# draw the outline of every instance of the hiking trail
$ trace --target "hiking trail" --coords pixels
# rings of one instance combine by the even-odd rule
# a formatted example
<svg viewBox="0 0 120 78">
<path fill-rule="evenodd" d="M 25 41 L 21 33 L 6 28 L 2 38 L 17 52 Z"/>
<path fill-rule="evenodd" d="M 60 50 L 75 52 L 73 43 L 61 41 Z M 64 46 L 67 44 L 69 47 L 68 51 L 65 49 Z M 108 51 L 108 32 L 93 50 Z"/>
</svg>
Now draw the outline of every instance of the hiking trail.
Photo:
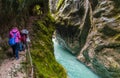
<svg viewBox="0 0 120 78">
<path fill-rule="evenodd" d="M 22 63 L 26 63 L 26 52 L 22 51 L 23 52 L 19 52 L 19 58 L 17 61 L 14 57 L 5 59 L 0 66 L 0 78 L 24 78 L 28 77 L 27 74 L 29 73 L 26 73 L 26 69 L 24 64 Z M 27 24 L 26 28 L 28 29 L 30 33 L 29 34 L 33 33 L 32 32 L 32 24 L 34 21 L 35 19 L 36 21 L 36 17 L 30 16 L 32 17 L 29 17 L 28 21 L 27 19 Z M 33 74 L 33 70 L 32 73 L 30 74 Z"/>
<path fill-rule="evenodd" d="M 13 57 L 8 59 L 4 60 L 1 66 L 0 67 L 0 78 L 25 78 L 26 76 L 26 74 L 22 63 L 26 61 L 26 59 L 25 52 L 19 52 L 19 59 L 17 60 L 14 58 Z"/>
</svg>

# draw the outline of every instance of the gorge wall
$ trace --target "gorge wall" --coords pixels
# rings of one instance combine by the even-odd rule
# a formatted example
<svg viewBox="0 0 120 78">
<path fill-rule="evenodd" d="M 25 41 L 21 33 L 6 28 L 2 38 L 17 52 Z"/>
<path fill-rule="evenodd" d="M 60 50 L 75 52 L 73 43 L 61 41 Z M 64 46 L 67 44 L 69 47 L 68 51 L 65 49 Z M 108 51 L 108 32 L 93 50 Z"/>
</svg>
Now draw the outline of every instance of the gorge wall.
<svg viewBox="0 0 120 78">
<path fill-rule="evenodd" d="M 67 48 L 69 50 L 74 54 L 77 55 L 78 60 L 82 61 L 83 62 L 92 69 L 103 78 L 120 78 L 120 58 L 119 60 L 120 54 L 120 22 L 120 14 L 119 16 L 120 9 L 120 5 L 119 7 L 120 1 L 118 0 L 50 0 L 50 8 L 54 18 L 56 19 L 56 37 L 60 44 Z"/>
</svg>

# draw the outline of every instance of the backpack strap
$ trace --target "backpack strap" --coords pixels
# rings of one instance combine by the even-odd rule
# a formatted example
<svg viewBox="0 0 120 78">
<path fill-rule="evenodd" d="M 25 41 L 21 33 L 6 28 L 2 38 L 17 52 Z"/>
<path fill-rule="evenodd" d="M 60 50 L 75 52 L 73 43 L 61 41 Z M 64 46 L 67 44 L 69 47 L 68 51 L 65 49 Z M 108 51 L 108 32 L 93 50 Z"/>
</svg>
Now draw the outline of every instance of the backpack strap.
<svg viewBox="0 0 120 78">
<path fill-rule="evenodd" d="M 17 34 L 16 32 L 13 32 L 13 37 L 15 41 Z"/>
</svg>

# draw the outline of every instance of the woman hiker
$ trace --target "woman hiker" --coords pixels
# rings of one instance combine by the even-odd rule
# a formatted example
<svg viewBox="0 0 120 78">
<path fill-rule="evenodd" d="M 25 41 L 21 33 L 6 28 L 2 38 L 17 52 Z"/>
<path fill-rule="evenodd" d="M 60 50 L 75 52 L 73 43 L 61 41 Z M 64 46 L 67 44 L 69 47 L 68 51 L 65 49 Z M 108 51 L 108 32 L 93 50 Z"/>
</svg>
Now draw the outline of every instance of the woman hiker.
<svg viewBox="0 0 120 78">
<path fill-rule="evenodd" d="M 14 55 L 16 59 L 19 59 L 19 47 L 21 40 L 21 36 L 19 31 L 17 27 L 14 27 L 10 30 L 9 35 L 9 44 L 12 48 L 13 52 L 13 56 Z"/>
</svg>

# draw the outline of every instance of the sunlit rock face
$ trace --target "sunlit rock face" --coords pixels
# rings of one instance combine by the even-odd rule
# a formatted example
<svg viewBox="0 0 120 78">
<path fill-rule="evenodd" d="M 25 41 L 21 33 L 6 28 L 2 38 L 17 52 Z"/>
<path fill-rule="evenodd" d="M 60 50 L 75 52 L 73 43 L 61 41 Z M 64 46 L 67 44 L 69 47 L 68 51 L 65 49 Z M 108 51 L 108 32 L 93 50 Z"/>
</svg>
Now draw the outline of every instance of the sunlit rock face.
<svg viewBox="0 0 120 78">
<path fill-rule="evenodd" d="M 52 0 L 49 2 L 53 1 L 52 4 L 50 2 L 50 5 L 53 5 L 53 7 L 51 7 L 51 11 L 57 22 L 56 25 L 56 36 L 59 42 L 63 45 L 74 54 L 77 54 L 77 58 L 84 63 L 89 66 L 103 78 L 120 78 L 120 58 L 119 60 L 120 54 L 120 4 L 119 6 L 120 2 L 119 0 L 55 0 L 57 1 Z"/>
</svg>

